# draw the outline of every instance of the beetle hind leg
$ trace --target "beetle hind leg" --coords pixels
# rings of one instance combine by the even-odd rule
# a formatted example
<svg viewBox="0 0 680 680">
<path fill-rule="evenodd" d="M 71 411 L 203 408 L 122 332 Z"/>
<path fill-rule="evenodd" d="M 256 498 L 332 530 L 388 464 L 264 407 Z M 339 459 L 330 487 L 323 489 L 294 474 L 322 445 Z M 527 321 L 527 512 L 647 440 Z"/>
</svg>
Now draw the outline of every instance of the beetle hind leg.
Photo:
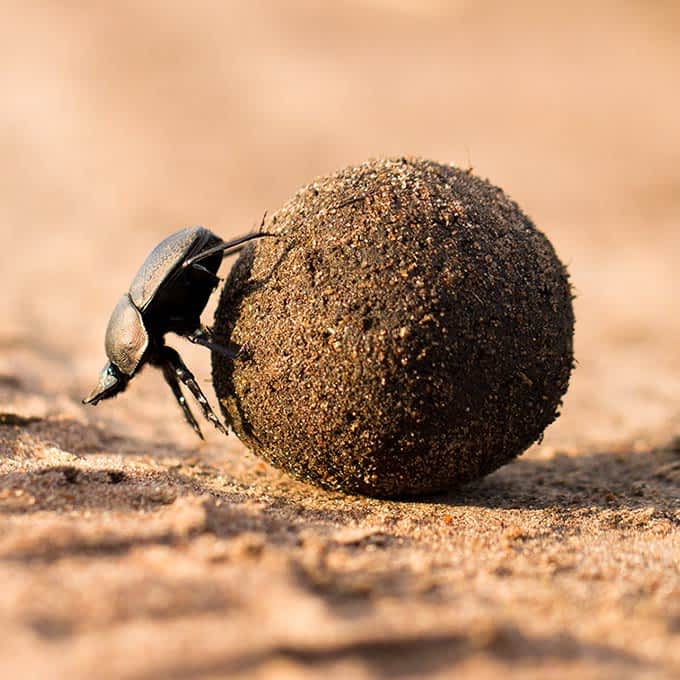
<svg viewBox="0 0 680 680">
<path fill-rule="evenodd" d="M 160 361 L 162 365 L 164 374 L 180 404 L 183 409 L 185 416 L 194 429 L 203 438 L 198 427 L 185 402 L 181 401 L 177 395 L 176 389 L 179 390 L 179 381 L 187 387 L 200 406 L 205 417 L 223 434 L 228 435 L 227 430 L 215 414 L 191 371 L 186 366 L 177 352 L 168 346 L 164 346 L 161 350 Z M 172 379 L 167 378 L 168 373 L 172 373 Z"/>
<path fill-rule="evenodd" d="M 190 334 L 185 337 L 191 342 L 206 347 L 213 351 L 221 354 L 230 359 L 234 359 L 238 357 L 238 352 L 236 352 L 215 342 L 212 331 L 205 327 L 201 326 Z"/>
<path fill-rule="evenodd" d="M 229 241 L 223 241 L 213 246 L 186 259 L 182 264 L 182 268 L 194 267 L 197 263 L 214 255 L 220 253 L 225 257 L 229 255 L 237 254 L 245 248 L 249 241 L 260 238 L 275 235 L 261 231 L 264 224 L 264 216 L 263 221 L 260 226 L 260 230 Z"/>
</svg>

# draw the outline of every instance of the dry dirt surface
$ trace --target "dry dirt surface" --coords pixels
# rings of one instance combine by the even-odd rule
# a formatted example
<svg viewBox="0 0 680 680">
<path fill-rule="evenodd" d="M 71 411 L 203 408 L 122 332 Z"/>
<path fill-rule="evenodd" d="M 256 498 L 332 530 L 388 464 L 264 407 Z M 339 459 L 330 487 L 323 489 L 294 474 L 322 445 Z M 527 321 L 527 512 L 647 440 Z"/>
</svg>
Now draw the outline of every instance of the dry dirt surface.
<svg viewBox="0 0 680 680">
<path fill-rule="evenodd" d="M 497 678 L 680 678 L 680 114 L 680 12 L 673 2 L 530 3 L 357 0 L 332 4 L 298 0 L 276 3 L 61 3 L 4 2 L 0 30 L 0 230 L 0 584 L 0 676 L 4 678 Z M 92 409 L 80 405 L 104 362 L 103 334 L 110 311 L 145 255 L 163 236 L 187 224 L 202 223 L 226 237 L 249 231 L 311 178 L 373 157 L 409 154 L 453 162 L 499 184 L 551 238 L 576 287 L 576 368 L 561 416 L 541 442 L 516 462 L 454 493 L 410 502 L 386 502 L 325 492 L 300 483 L 258 461 L 236 440 L 211 430 L 202 444 L 187 426 L 157 370 L 146 370 L 121 397 Z M 214 402 L 208 352 L 172 338 Z"/>
</svg>

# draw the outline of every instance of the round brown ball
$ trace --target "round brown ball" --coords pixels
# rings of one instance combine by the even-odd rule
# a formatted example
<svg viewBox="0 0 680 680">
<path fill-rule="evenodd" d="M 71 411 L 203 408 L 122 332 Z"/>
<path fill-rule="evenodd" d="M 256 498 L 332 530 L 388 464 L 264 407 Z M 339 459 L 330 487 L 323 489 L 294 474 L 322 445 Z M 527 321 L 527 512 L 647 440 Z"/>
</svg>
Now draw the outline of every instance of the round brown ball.
<svg viewBox="0 0 680 680">
<path fill-rule="evenodd" d="M 224 413 L 241 440 L 263 459 L 299 478 L 332 489 L 383 497 L 436 493 L 487 474 L 522 453 L 556 417 L 572 368 L 573 309 L 568 274 L 547 239 L 501 190 L 461 169 L 425 160 L 406 158 L 372 161 L 317 180 L 301 190 L 266 223 L 265 230 L 278 236 L 260 240 L 241 255 L 224 286 L 213 326 L 219 342 L 241 349 L 237 360 L 213 353 L 213 382 Z"/>
</svg>

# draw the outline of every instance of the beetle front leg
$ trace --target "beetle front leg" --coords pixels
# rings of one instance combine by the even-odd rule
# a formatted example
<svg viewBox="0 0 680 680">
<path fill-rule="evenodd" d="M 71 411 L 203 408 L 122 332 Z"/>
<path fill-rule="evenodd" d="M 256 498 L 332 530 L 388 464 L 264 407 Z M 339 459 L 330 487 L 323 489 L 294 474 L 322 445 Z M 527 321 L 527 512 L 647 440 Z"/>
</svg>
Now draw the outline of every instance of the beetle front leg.
<svg viewBox="0 0 680 680">
<path fill-rule="evenodd" d="M 206 419 L 210 421 L 219 431 L 228 436 L 227 431 L 212 409 L 207 399 L 203 393 L 194 376 L 186 366 L 177 352 L 170 347 L 164 345 L 159 351 L 159 359 L 162 366 L 167 366 L 169 370 L 173 372 L 174 377 L 186 386 L 194 397 L 200 406 Z"/>
<path fill-rule="evenodd" d="M 161 363 L 161 367 L 165 380 L 170 387 L 178 403 L 182 409 L 185 418 L 200 438 L 204 439 L 198 423 L 193 415 L 183 394 L 180 387 L 177 372 L 170 361 Z"/>
</svg>

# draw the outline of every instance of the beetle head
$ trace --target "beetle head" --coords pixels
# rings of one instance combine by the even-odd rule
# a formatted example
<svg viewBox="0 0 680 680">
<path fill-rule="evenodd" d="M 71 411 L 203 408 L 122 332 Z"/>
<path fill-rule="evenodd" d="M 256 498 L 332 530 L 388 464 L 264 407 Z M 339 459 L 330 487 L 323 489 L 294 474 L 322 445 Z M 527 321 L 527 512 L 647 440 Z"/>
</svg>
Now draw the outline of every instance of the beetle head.
<svg viewBox="0 0 680 680">
<path fill-rule="evenodd" d="M 83 403 L 95 405 L 100 401 L 114 396 L 125 389 L 129 381 L 140 367 L 145 353 L 149 344 L 149 336 L 144 326 L 141 314 L 131 301 L 130 297 L 126 294 L 120 300 L 114 309 L 107 327 L 105 339 L 106 353 L 109 361 L 101 372 L 98 384 L 83 401 Z"/>
<path fill-rule="evenodd" d="M 114 364 L 108 361 L 101 372 L 97 386 L 91 392 L 88 396 L 83 399 L 83 403 L 95 405 L 100 401 L 114 396 L 125 389 L 130 378 L 120 372 Z"/>
</svg>

